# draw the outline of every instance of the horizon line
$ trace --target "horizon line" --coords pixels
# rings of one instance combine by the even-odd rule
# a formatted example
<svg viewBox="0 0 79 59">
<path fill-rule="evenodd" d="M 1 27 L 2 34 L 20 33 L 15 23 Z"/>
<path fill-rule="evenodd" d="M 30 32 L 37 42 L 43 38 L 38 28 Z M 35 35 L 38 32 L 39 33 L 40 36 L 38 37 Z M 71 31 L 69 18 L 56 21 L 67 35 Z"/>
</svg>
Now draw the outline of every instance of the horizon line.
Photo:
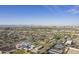
<svg viewBox="0 0 79 59">
<path fill-rule="evenodd" d="M 40 25 L 28 24 L 30 25 L 26 24 L 0 24 L 0 26 L 79 26 L 79 25 Z"/>
</svg>

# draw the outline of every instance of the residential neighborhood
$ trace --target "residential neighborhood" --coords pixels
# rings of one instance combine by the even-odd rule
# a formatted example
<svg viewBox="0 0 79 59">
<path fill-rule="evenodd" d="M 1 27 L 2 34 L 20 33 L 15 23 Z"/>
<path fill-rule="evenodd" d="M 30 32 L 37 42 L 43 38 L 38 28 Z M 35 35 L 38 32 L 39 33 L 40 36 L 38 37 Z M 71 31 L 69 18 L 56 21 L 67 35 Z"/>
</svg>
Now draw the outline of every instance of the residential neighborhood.
<svg viewBox="0 0 79 59">
<path fill-rule="evenodd" d="M 78 55 L 79 49 L 79 34 L 78 36 L 79 32 L 79 27 L 70 27 L 72 26 L 68 27 L 67 26 L 53 27 L 55 26 L 47 27 L 44 26 L 44 27 L 39 26 L 35 27 L 36 26 L 26 27 L 21 26 L 23 27 L 15 26 L 17 27 L 3 27 L 5 28 L 0 27 L 0 54 L 71 54 L 75 53 L 76 55 L 76 50 L 78 51 L 77 53 Z M 65 31 L 62 31 L 63 30 Z"/>
</svg>

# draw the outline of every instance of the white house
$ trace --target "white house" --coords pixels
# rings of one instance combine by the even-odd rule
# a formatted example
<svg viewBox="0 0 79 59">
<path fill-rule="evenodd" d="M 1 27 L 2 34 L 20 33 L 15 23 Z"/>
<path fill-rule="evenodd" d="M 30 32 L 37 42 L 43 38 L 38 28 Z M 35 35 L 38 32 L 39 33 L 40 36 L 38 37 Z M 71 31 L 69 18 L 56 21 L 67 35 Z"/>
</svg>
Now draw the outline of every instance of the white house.
<svg viewBox="0 0 79 59">
<path fill-rule="evenodd" d="M 72 44 L 72 40 L 68 40 L 65 44 L 66 45 L 71 45 Z"/>
</svg>

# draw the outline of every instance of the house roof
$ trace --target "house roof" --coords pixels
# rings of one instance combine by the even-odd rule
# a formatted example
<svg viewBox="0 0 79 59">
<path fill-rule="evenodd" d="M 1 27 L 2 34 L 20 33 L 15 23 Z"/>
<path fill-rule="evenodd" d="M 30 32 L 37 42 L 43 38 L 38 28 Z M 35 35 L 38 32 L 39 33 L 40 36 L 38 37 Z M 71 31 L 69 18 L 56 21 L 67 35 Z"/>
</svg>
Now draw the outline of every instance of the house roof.
<svg viewBox="0 0 79 59">
<path fill-rule="evenodd" d="M 67 53 L 68 54 L 79 54 L 79 49 L 69 47 L 69 49 Z"/>
<path fill-rule="evenodd" d="M 63 53 L 63 50 L 52 49 L 51 48 L 48 52 L 52 54 L 59 54 Z"/>
<path fill-rule="evenodd" d="M 61 49 L 65 47 L 61 44 L 57 44 L 53 47 L 56 49 Z"/>
</svg>

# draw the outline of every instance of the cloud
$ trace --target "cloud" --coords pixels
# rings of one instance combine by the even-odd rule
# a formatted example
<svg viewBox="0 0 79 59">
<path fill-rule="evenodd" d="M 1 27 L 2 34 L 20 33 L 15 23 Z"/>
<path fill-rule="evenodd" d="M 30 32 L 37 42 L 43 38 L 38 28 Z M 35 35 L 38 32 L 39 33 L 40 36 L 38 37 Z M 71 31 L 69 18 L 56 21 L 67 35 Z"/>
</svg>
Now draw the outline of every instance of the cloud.
<svg viewBox="0 0 79 59">
<path fill-rule="evenodd" d="M 70 9 L 66 11 L 69 13 L 72 14 L 79 14 L 79 6 L 74 6 Z"/>
<path fill-rule="evenodd" d="M 53 14 L 56 12 L 59 12 L 59 6 L 55 5 L 45 5 L 47 6 L 42 6 L 49 10 L 50 13 Z"/>
</svg>

